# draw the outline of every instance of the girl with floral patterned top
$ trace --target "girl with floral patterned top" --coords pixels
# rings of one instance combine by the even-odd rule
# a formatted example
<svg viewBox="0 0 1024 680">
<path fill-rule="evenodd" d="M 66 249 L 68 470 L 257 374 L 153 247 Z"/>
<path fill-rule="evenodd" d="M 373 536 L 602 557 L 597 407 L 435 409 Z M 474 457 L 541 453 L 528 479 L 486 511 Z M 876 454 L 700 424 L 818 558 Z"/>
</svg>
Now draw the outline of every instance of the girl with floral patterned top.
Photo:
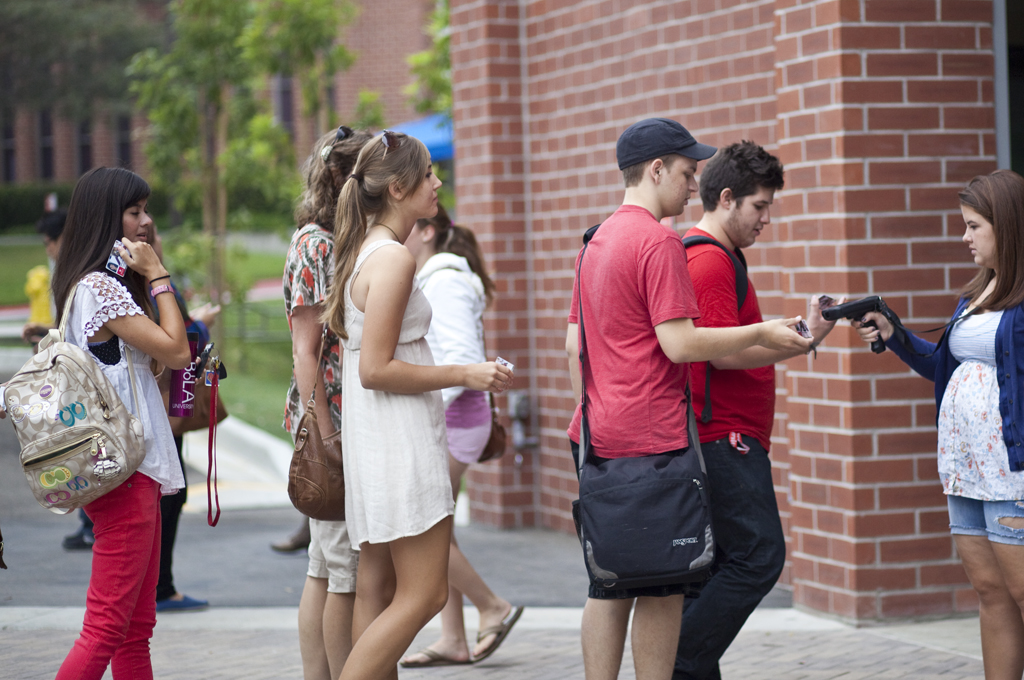
<svg viewBox="0 0 1024 680">
<path fill-rule="evenodd" d="M 906 346 L 895 338 L 893 326 L 879 314 L 869 313 L 863 321 L 875 321 L 877 328 L 854 322 L 862 338 L 869 342 L 879 338 L 918 373 L 936 383 L 939 472 L 948 504 L 951 531 L 968 576 L 979 597 L 981 634 L 985 675 L 988 680 L 1019 680 L 1024 672 L 1024 446 L 1024 410 L 1021 403 L 1024 384 L 1024 213 L 1024 178 L 1009 170 L 975 177 L 959 195 L 966 230 L 963 239 L 980 270 L 963 291 L 950 328 L 936 345 L 907 333 Z"/>
<path fill-rule="evenodd" d="M 371 135 L 342 126 L 319 139 L 304 166 L 305 187 L 295 215 L 297 227 L 287 253 L 283 280 L 285 309 L 292 337 L 293 374 L 286 401 L 284 426 L 293 436 L 316 383 L 315 405 L 318 425 L 324 438 L 341 428 L 341 362 L 338 336 L 326 328 L 320 318 L 332 281 L 334 266 L 332 229 L 338 195 L 355 162 L 357 153 Z M 310 519 L 309 524 L 309 563 L 299 611 L 300 648 L 305 680 L 333 680 L 340 675 L 352 645 L 351 629 L 358 555 L 351 547 L 345 521 L 331 522 Z"/>
</svg>

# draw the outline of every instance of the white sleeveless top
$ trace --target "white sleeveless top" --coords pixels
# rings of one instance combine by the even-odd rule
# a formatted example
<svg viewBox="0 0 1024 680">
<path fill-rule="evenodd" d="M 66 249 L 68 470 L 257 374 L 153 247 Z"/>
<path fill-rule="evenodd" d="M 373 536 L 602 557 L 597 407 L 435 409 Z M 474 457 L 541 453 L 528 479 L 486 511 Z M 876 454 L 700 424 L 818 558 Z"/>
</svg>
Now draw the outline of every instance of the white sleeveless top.
<svg viewBox="0 0 1024 680">
<path fill-rule="evenodd" d="M 399 242 L 384 240 L 369 244 L 358 257 L 352 275 L 344 284 L 345 328 L 349 337 L 343 340 L 342 385 L 342 437 L 346 495 L 346 521 L 353 548 L 358 549 L 361 543 L 383 543 L 423 533 L 455 510 L 448 469 L 447 435 L 441 395 L 439 391 L 416 394 L 399 394 L 363 388 L 359 378 L 359 365 L 364 316 L 351 301 L 351 285 L 366 259 L 375 251 L 386 246 L 404 247 Z M 411 364 L 435 365 L 425 337 L 430 326 L 431 308 L 421 290 L 414 286 L 404 314 L 394 358 Z"/>
</svg>

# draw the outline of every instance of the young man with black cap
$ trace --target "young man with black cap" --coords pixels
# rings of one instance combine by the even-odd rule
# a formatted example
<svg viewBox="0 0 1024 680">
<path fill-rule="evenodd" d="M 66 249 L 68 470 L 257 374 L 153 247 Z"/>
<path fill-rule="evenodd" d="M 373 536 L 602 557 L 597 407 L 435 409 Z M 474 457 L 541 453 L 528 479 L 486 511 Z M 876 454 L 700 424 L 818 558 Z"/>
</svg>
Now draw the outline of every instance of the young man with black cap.
<svg viewBox="0 0 1024 680">
<path fill-rule="evenodd" d="M 801 350 L 752 347 L 691 366 L 691 389 L 711 495 L 711 511 L 716 543 L 716 559 L 712 577 L 702 589 L 700 597 L 686 602 L 673 675 L 674 680 L 711 680 L 721 678 L 718 663 L 752 611 L 775 584 L 784 566 L 786 546 L 775 497 L 769 452 L 774 417 L 775 383 L 774 364 L 800 354 Z M 703 168 L 700 191 L 705 215 L 686 235 L 688 266 L 702 315 L 696 326 L 708 328 L 734 328 L 759 323 L 762 318 L 753 284 L 748 280 L 742 248 L 750 247 L 768 224 L 775 191 L 783 187 L 783 168 L 779 160 L 754 142 L 743 141 L 721 149 Z M 816 347 L 835 326 L 821 317 L 817 297 L 811 299 L 807 323 Z"/>
<path fill-rule="evenodd" d="M 615 150 L 626 188 L 622 206 L 602 224 L 589 244 L 579 277 L 574 283 L 566 345 L 574 393 L 579 400 L 582 389 L 579 361 L 578 295 L 582 294 L 587 330 L 587 367 L 588 419 L 594 454 L 600 458 L 649 457 L 661 454 L 681 455 L 688 447 L 685 395 L 689 362 L 711 360 L 757 345 L 781 351 L 809 351 L 809 342 L 789 328 L 799 319 L 776 320 L 739 328 L 697 328 L 693 322 L 699 313 L 680 236 L 659 221 L 681 213 L 696 186 L 697 162 L 711 157 L 717 149 L 697 142 L 684 127 L 674 120 L 654 117 L 630 126 L 619 139 Z M 588 680 L 609 680 L 618 676 L 630 611 L 635 603 L 632 640 L 636 680 L 666 680 L 671 676 L 684 598 L 690 583 L 618 591 L 591 586 L 581 625 L 585 671 Z M 578 405 L 568 432 L 574 456 L 578 456 L 581 413 Z"/>
</svg>

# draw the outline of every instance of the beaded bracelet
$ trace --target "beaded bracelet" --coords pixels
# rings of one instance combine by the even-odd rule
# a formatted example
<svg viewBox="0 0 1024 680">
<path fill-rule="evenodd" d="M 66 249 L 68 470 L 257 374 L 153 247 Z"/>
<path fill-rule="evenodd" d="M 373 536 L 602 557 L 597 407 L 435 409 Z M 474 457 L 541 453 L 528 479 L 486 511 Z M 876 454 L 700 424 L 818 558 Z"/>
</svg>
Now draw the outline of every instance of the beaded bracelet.
<svg viewBox="0 0 1024 680">
<path fill-rule="evenodd" d="M 172 292 L 171 285 L 165 284 L 152 288 L 150 295 L 154 298 L 161 293 Z"/>
</svg>

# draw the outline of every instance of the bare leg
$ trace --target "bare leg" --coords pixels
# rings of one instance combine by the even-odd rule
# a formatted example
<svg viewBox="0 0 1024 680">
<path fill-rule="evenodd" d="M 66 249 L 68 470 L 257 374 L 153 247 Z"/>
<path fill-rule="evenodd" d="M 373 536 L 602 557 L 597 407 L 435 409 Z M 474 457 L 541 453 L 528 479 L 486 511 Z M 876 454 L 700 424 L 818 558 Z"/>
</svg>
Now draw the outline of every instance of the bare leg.
<svg viewBox="0 0 1024 680">
<path fill-rule="evenodd" d="M 448 572 L 449 584 L 449 599 L 441 613 L 442 631 L 440 639 L 428 647 L 432 650 L 452 660 L 462 661 L 470 658 L 463 615 L 463 594 L 479 609 L 480 630 L 497 625 L 510 613 L 512 606 L 508 601 L 496 595 L 482 579 L 459 548 L 453 532 Z M 449 467 L 453 494 L 457 502 L 462 479 L 469 465 L 449 456 Z M 494 641 L 495 635 L 489 635 L 474 646 L 473 655 L 477 656 Z M 423 662 L 428 659 L 422 654 L 415 653 L 403 659 L 414 662 Z"/>
<path fill-rule="evenodd" d="M 376 680 L 396 676 L 398 660 L 425 624 L 442 609 L 448 598 L 447 571 L 452 520 L 451 515 L 418 536 L 404 538 L 382 545 L 363 544 L 357 580 L 356 622 L 362 626 L 364 613 L 360 613 L 360 598 L 369 604 L 387 599 L 365 592 L 363 574 L 393 569 L 396 586 L 389 605 L 361 631 L 341 675 L 341 680 Z"/>
<path fill-rule="evenodd" d="M 328 592 L 323 609 L 323 639 L 330 668 L 330 676 L 332 680 L 339 677 L 351 651 L 353 643 L 353 614 L 355 598 L 355 593 L 332 593 Z"/>
<path fill-rule="evenodd" d="M 990 543 L 986 536 L 953 535 L 968 576 L 979 596 L 980 608 L 980 625 L 984 667 L 986 680 L 1020 680 L 1024 669 L 1024 622 L 1021 615 L 1021 607 L 1011 594 L 997 555 L 1011 557 L 1017 560 L 1017 564 L 1009 567 L 1011 573 L 1024 570 L 1020 560 L 1024 559 L 1024 547 Z M 1001 550 L 1014 548 L 1016 552 Z"/>
<path fill-rule="evenodd" d="M 637 597 L 633 621 L 631 639 L 636 680 L 669 680 L 672 676 L 682 617 L 683 595 L 664 597 Z"/>
<path fill-rule="evenodd" d="M 610 600 L 588 599 L 584 609 L 581 627 L 581 634 L 585 676 L 586 680 L 616 680 L 621 666 L 630 612 L 634 599 Z M 674 659 L 674 652 L 667 655 L 669 666 Z M 678 627 L 681 617 L 681 612 L 676 627 L 678 637 Z"/>
<path fill-rule="evenodd" d="M 304 680 L 333 680 L 325 645 L 324 630 L 323 626 L 328 583 L 327 579 L 317 578 L 307 576 L 301 597 L 298 615 L 299 640 Z"/>
</svg>

